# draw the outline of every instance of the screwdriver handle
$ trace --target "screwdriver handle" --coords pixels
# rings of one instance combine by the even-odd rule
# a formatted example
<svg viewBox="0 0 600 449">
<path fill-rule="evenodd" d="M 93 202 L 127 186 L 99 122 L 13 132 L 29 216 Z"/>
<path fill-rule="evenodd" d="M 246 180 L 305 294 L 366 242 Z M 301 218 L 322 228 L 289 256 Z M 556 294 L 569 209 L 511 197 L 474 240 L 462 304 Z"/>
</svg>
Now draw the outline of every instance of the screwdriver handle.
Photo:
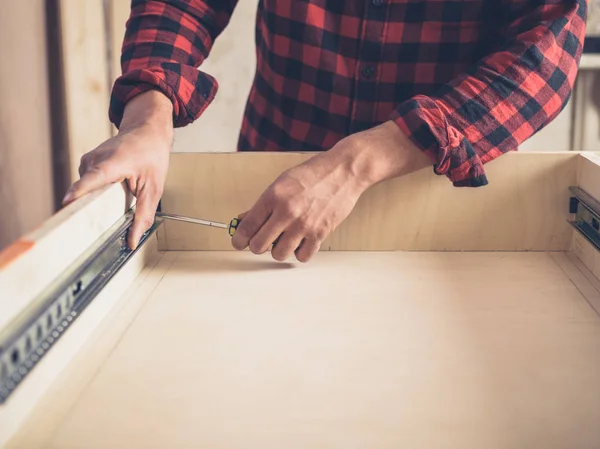
<svg viewBox="0 0 600 449">
<path fill-rule="evenodd" d="M 233 218 L 230 222 L 228 231 L 229 235 L 233 237 L 238 227 L 241 222 L 241 219 L 235 218 Z M 272 246 L 276 245 L 279 239 L 279 236 L 272 244 Z"/>
<path fill-rule="evenodd" d="M 229 234 L 229 235 L 233 237 L 241 220 L 240 220 L 237 218 L 233 218 L 230 222 L 228 230 Z"/>
</svg>

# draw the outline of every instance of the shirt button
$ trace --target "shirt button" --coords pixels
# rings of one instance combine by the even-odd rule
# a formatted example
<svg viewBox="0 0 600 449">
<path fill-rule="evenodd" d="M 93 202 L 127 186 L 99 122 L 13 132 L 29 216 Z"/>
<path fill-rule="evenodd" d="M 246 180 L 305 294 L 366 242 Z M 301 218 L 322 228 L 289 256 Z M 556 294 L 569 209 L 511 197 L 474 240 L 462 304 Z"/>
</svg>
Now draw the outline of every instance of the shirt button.
<svg viewBox="0 0 600 449">
<path fill-rule="evenodd" d="M 361 69 L 361 73 L 364 78 L 368 79 L 372 78 L 375 72 L 375 70 L 373 66 L 366 66 Z"/>
<path fill-rule="evenodd" d="M 384 4 L 385 2 L 385 0 L 371 0 L 373 5 L 377 7 L 378 7 Z"/>
</svg>

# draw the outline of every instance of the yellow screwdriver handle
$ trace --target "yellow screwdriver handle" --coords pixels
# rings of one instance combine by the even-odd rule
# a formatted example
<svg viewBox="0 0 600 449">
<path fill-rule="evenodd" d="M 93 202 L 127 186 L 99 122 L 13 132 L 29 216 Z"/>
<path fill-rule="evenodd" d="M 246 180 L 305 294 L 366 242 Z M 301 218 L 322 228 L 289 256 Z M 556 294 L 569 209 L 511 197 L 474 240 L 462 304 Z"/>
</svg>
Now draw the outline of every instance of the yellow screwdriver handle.
<svg viewBox="0 0 600 449">
<path fill-rule="evenodd" d="M 237 218 L 233 218 L 230 222 L 228 231 L 230 236 L 233 236 L 235 233 L 240 222 L 241 221 Z"/>
<path fill-rule="evenodd" d="M 229 235 L 233 237 L 241 221 L 241 220 L 237 218 L 233 218 L 230 222 L 228 231 Z M 277 244 L 277 243 L 279 239 L 278 237 L 272 244 L 273 246 Z"/>
</svg>

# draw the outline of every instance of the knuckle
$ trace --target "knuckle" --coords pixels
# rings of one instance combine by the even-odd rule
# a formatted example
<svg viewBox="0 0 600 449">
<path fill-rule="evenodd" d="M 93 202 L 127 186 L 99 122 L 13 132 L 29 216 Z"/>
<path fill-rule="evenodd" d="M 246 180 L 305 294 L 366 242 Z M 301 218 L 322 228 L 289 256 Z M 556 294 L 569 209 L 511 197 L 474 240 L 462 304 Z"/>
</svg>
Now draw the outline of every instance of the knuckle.
<svg viewBox="0 0 600 449">
<path fill-rule="evenodd" d="M 240 222 L 237 229 L 237 233 L 239 233 L 243 235 L 250 235 L 254 233 L 256 228 L 256 226 L 253 221 L 254 220 L 250 219 L 246 218 Z"/>
<path fill-rule="evenodd" d="M 287 217 L 295 219 L 301 218 L 302 214 L 300 206 L 295 203 L 291 201 L 284 201 L 281 205 L 282 213 Z"/>
<path fill-rule="evenodd" d="M 87 153 L 83 155 L 82 155 L 80 159 L 80 167 L 86 167 L 89 162 L 89 158 L 90 158 L 88 154 Z"/>
<path fill-rule="evenodd" d="M 152 226 L 154 222 L 154 218 L 151 216 L 145 216 L 140 218 L 140 224 L 142 228 L 146 230 L 150 228 Z"/>
<path fill-rule="evenodd" d="M 269 198 L 273 200 L 281 199 L 286 197 L 286 188 L 285 183 L 281 178 L 277 180 L 268 188 L 267 193 Z"/>
<path fill-rule="evenodd" d="M 313 241 L 318 243 L 323 241 L 326 238 L 327 234 L 326 230 L 322 228 L 317 228 L 313 229 L 309 229 L 311 230 L 306 234 L 306 238 Z"/>
<path fill-rule="evenodd" d="M 297 224 L 299 231 L 304 235 L 310 234 L 313 232 L 312 227 L 308 221 L 305 217 L 300 217 L 297 223 Z"/>
<path fill-rule="evenodd" d="M 91 162 L 91 158 L 89 154 L 84 154 L 80 159 L 80 161 L 78 169 L 79 175 L 82 176 L 88 171 L 92 164 Z"/>
</svg>

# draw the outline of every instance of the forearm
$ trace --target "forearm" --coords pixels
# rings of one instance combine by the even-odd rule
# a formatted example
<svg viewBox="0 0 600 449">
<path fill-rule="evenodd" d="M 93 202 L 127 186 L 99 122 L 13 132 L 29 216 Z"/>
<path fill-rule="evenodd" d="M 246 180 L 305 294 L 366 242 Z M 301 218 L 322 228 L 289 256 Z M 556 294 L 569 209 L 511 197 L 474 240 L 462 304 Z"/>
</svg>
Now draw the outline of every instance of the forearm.
<svg viewBox="0 0 600 449">
<path fill-rule="evenodd" d="M 332 148 L 329 152 L 328 158 L 332 167 L 337 167 L 350 174 L 357 184 L 359 189 L 363 191 L 383 181 L 408 174 L 432 165 L 431 159 L 403 133 L 395 123 L 389 121 L 372 129 L 353 135 Z"/>
</svg>

